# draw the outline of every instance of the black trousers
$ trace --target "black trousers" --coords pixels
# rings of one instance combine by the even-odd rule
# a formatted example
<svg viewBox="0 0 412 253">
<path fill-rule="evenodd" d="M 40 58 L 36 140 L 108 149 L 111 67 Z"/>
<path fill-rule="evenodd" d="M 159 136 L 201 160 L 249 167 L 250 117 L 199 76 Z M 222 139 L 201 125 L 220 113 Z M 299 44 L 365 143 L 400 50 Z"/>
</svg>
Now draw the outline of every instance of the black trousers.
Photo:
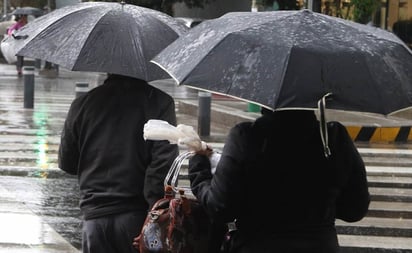
<svg viewBox="0 0 412 253">
<path fill-rule="evenodd" d="M 17 71 L 22 71 L 22 70 L 24 63 L 24 57 L 22 56 L 17 56 L 17 58 L 16 67 Z"/>
<path fill-rule="evenodd" d="M 140 234 L 141 229 L 147 214 L 146 212 L 129 212 L 127 213 L 117 214 L 89 220 L 83 220 L 82 243 L 82 253 L 137 253 L 136 249 L 132 246 L 133 238 Z"/>
</svg>

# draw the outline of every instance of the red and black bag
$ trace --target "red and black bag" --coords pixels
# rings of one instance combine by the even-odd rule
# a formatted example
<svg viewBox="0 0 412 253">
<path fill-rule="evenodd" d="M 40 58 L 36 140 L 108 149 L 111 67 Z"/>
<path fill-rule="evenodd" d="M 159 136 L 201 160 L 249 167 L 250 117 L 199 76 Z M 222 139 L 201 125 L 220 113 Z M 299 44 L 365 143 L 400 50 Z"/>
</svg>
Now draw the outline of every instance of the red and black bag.
<svg viewBox="0 0 412 253">
<path fill-rule="evenodd" d="M 215 224 L 210 220 L 205 211 L 198 201 L 191 193 L 190 189 L 178 188 L 177 181 L 181 166 L 184 160 L 192 156 L 194 152 L 186 152 L 176 158 L 165 180 L 165 196 L 156 202 L 147 216 L 138 239 L 140 253 L 208 253 L 219 252 L 225 229 L 224 225 Z"/>
</svg>

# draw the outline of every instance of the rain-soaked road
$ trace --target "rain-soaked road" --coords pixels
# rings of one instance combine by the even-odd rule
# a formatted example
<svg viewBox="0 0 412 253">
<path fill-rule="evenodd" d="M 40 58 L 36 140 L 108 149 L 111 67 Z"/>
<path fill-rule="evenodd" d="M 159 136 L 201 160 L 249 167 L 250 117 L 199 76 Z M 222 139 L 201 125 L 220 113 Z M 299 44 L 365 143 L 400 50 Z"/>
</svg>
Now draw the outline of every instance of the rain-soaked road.
<svg viewBox="0 0 412 253">
<path fill-rule="evenodd" d="M 13 191 L 16 197 L 20 199 L 31 211 L 43 219 L 54 229 L 74 246 L 79 250 L 81 247 L 81 225 L 80 214 L 78 206 L 79 199 L 77 182 L 76 178 L 70 176 L 57 178 L 42 178 L 39 173 L 39 177 L 3 176 L 0 177 L 1 185 L 10 191 Z"/>
<path fill-rule="evenodd" d="M 94 75 L 82 74 L 75 76 L 68 72 L 63 71 L 60 79 L 44 78 L 37 76 L 35 80 L 34 109 L 24 108 L 24 78 L 15 78 L 15 66 L 0 64 L 0 71 L 0 187 L 12 193 L 14 197 L 25 204 L 24 206 L 37 215 L 74 246 L 80 250 L 80 212 L 78 206 L 78 188 L 76 178 L 59 171 L 57 164 L 57 151 L 61 129 L 70 104 L 75 96 L 75 83 L 80 81 L 89 82 L 92 88 L 100 81 L 98 76 Z M 8 221 L 12 224 L 19 221 Z"/>
</svg>

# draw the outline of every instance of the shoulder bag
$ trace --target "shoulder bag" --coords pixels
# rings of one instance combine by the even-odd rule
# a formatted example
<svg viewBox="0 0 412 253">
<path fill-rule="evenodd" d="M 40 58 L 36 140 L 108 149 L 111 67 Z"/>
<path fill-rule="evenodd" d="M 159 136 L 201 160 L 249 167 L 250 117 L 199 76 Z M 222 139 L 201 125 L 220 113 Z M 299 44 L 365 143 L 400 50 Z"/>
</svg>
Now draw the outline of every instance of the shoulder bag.
<svg viewBox="0 0 412 253">
<path fill-rule="evenodd" d="M 224 233 L 225 226 L 215 224 L 210 220 L 205 211 L 189 189 L 179 188 L 177 182 L 181 166 L 184 160 L 190 158 L 195 152 L 186 152 L 177 157 L 171 167 L 164 181 L 165 189 L 165 196 L 156 202 L 147 216 L 140 234 L 137 239 L 140 253 L 208 253 L 219 252 Z"/>
</svg>

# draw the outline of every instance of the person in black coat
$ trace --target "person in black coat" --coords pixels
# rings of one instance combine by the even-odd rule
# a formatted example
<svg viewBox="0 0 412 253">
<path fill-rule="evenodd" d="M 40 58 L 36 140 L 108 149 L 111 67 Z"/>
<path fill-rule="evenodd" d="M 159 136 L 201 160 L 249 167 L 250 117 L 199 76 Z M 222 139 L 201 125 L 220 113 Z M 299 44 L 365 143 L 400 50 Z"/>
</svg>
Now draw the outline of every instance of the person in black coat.
<svg viewBox="0 0 412 253">
<path fill-rule="evenodd" d="M 80 207 L 83 218 L 83 236 L 82 253 L 127 252 L 135 253 L 132 243 L 134 237 L 138 235 L 148 212 L 156 201 L 164 196 L 164 179 L 173 161 L 178 154 L 178 147 L 166 141 L 145 141 L 143 137 L 143 126 L 150 119 L 166 120 L 169 124 L 176 125 L 175 103 L 172 97 L 142 80 L 129 77 L 111 74 L 103 84 L 76 98 L 72 103 L 65 122 L 59 149 L 59 168 L 66 172 L 78 176 L 80 191 Z"/>
<path fill-rule="evenodd" d="M 337 122 L 330 122 L 327 126 L 331 155 L 326 158 L 320 132 L 320 125 L 313 111 L 305 110 L 286 110 L 266 113 L 254 122 L 241 123 L 232 128 L 225 143 L 215 174 L 211 175 L 209 158 L 210 150 L 199 152 L 189 160 L 189 176 L 191 183 L 191 190 L 204 207 L 211 218 L 217 222 L 235 222 L 237 230 L 232 237 L 231 252 L 244 253 L 294 252 L 333 253 L 340 251 L 335 224 L 335 218 L 350 222 L 356 222 L 365 217 L 369 207 L 370 199 L 364 162 L 343 125 Z"/>
</svg>

